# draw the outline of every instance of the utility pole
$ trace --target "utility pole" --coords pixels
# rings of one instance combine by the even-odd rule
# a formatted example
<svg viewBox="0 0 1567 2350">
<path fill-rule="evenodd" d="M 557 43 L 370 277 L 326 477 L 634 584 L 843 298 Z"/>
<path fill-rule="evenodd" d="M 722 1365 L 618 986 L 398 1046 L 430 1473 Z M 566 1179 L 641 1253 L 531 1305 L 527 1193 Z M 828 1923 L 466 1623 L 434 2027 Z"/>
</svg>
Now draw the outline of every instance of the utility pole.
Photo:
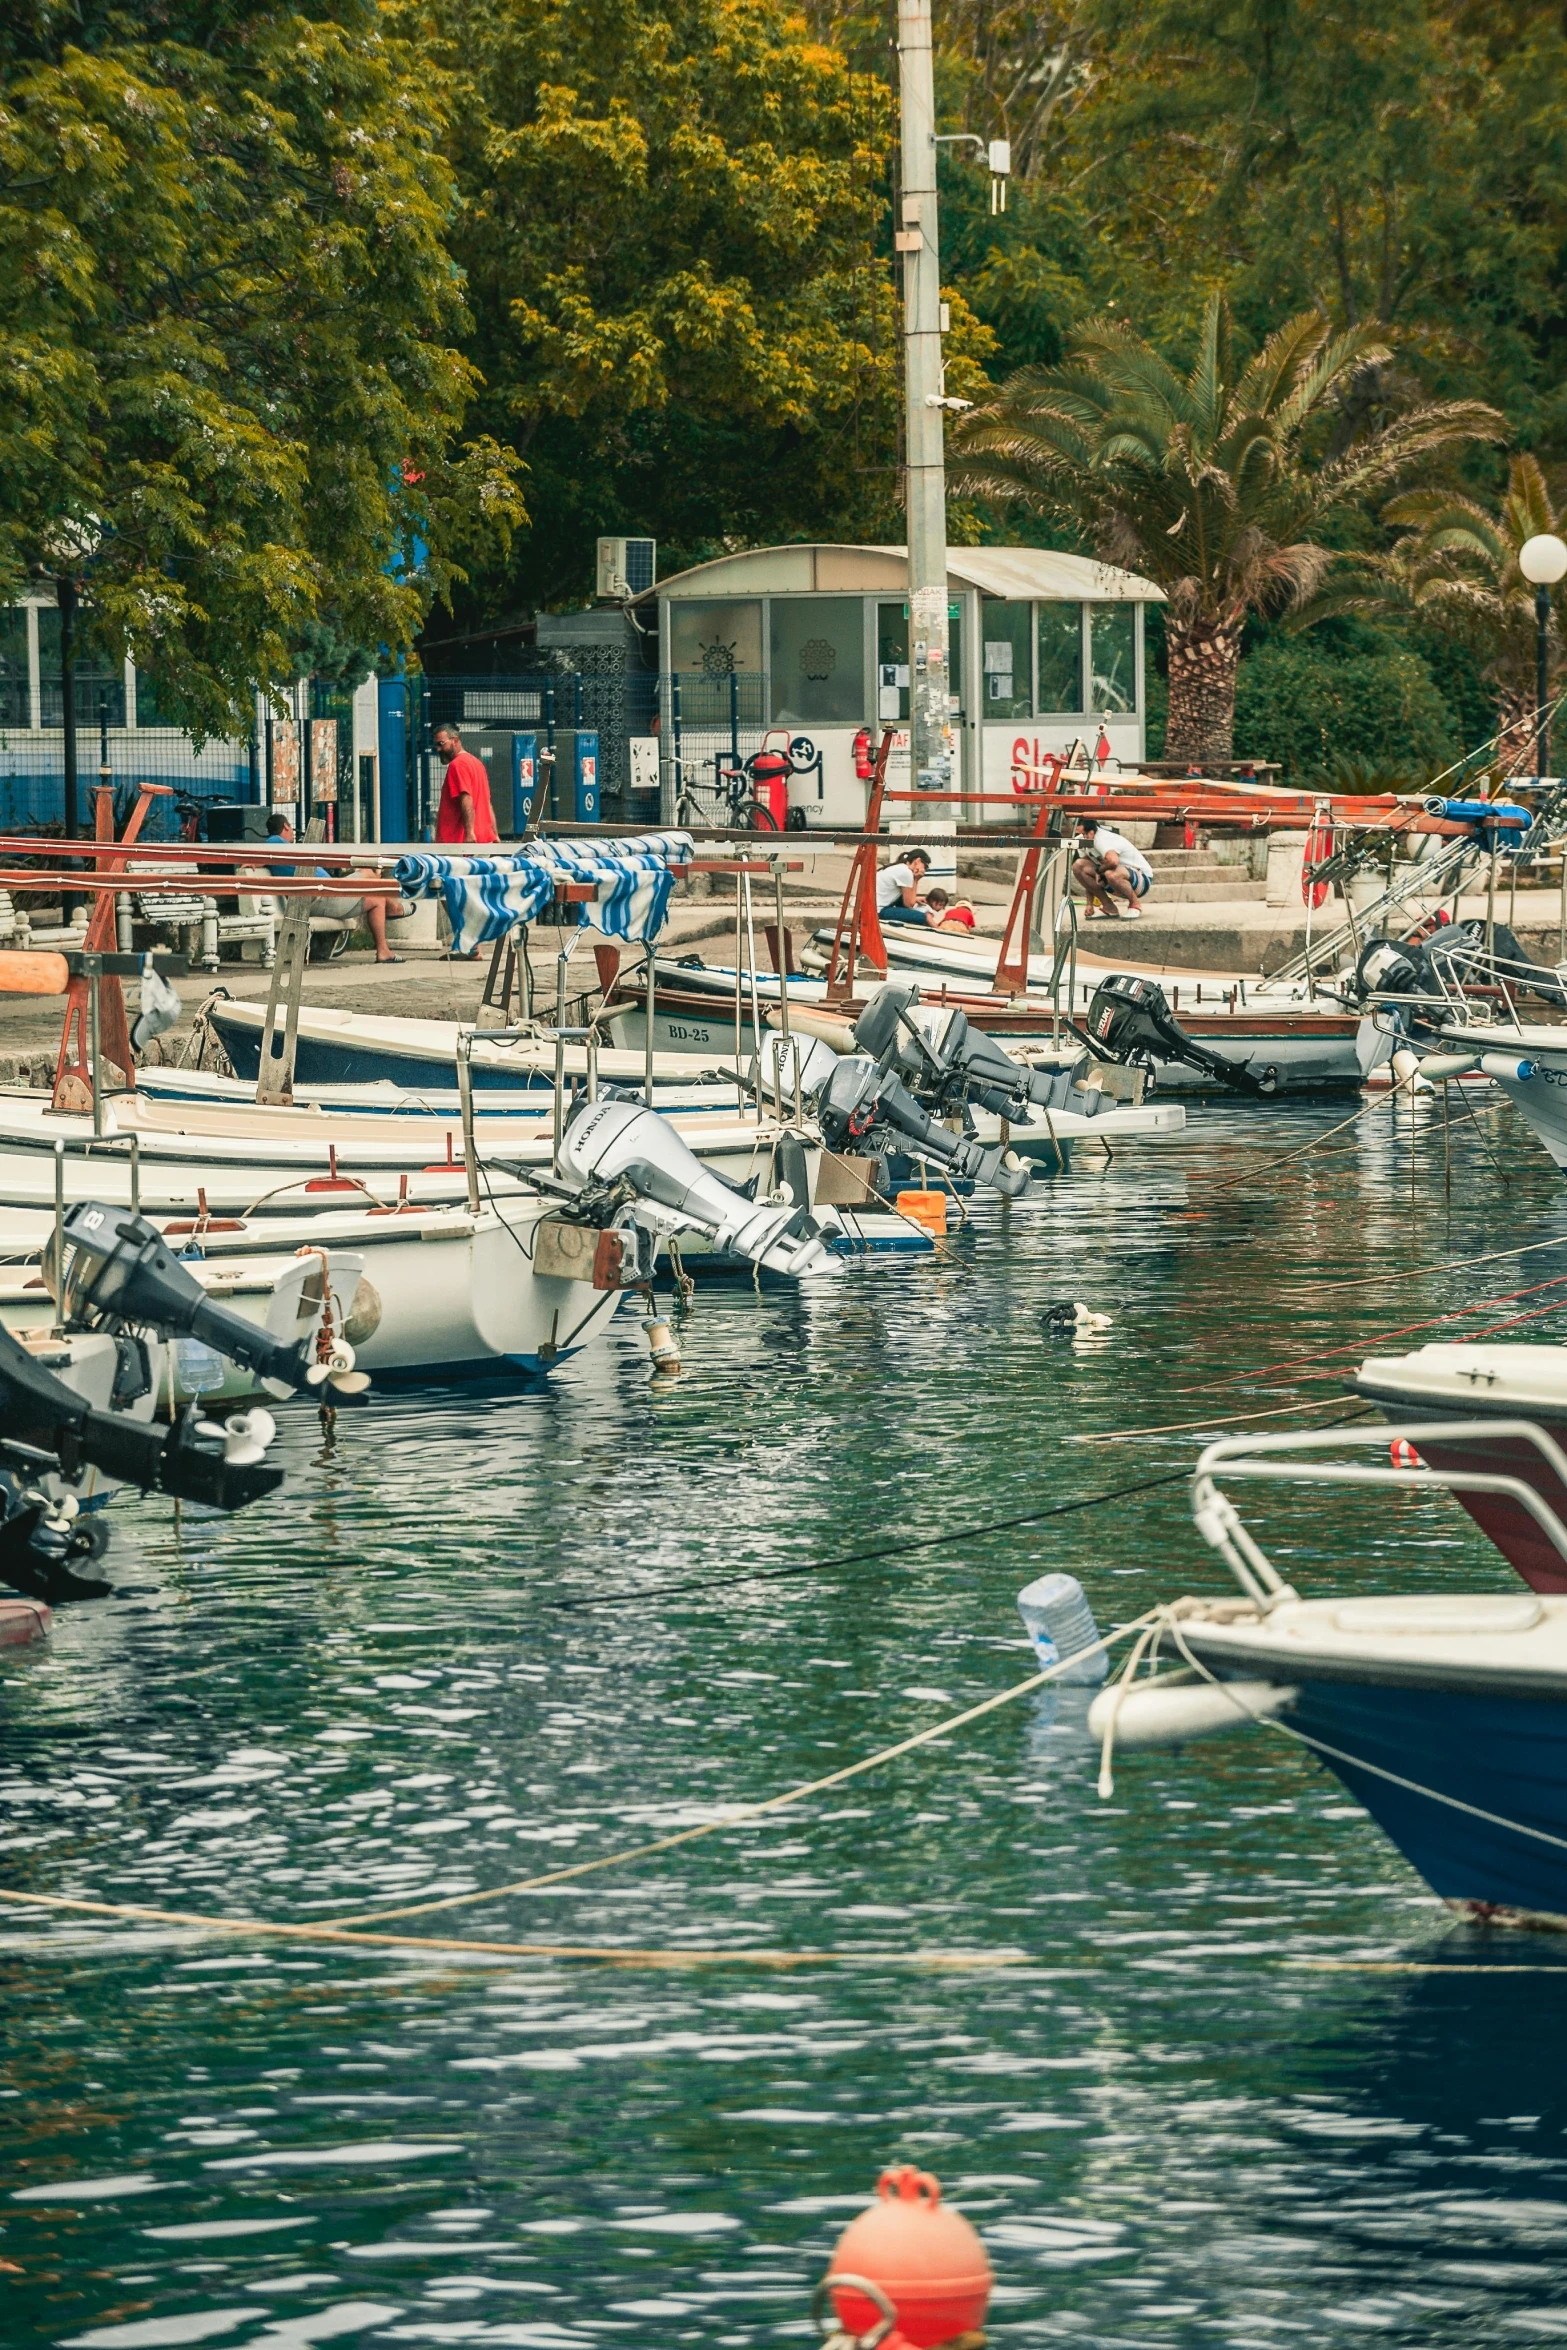
<svg viewBox="0 0 1567 2350">
<path fill-rule="evenodd" d="M 75 696 L 75 625 L 78 607 L 78 590 L 75 578 L 62 573 L 56 580 L 56 597 L 60 620 L 60 644 L 62 687 L 62 735 L 65 838 L 75 839 L 79 833 L 77 742 L 77 720 Z"/>
<path fill-rule="evenodd" d="M 911 789 L 946 793 L 953 788 L 954 766 L 949 691 L 949 646 L 940 316 L 940 280 L 931 12 L 930 0 L 899 0 L 899 51 L 901 106 L 901 219 L 894 242 L 904 261 L 905 432 L 910 664 Z M 956 809 L 933 802 L 928 809 L 915 804 L 915 831 L 954 834 Z M 955 870 L 955 854 L 938 852 L 937 871 Z"/>
</svg>

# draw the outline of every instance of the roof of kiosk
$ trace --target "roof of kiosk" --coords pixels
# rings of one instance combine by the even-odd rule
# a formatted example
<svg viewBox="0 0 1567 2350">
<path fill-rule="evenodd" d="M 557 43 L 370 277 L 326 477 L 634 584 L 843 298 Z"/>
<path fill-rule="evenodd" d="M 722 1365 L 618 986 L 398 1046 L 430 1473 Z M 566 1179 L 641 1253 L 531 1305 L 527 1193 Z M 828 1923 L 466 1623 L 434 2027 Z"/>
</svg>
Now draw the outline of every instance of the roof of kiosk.
<svg viewBox="0 0 1567 2350">
<path fill-rule="evenodd" d="M 636 599 L 811 593 L 873 594 L 886 591 L 907 593 L 907 553 L 904 547 L 809 542 L 729 554 L 668 577 Z M 1164 602 L 1162 591 L 1142 577 L 1089 558 L 1042 548 L 988 547 L 948 549 L 948 586 L 1012 600 Z"/>
</svg>

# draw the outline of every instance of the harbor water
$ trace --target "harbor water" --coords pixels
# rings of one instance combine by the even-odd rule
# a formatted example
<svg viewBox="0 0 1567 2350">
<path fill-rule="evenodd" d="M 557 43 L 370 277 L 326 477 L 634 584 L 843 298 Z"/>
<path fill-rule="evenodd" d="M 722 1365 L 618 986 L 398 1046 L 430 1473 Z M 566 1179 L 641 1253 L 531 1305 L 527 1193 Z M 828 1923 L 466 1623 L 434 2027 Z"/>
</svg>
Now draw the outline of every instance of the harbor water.
<svg viewBox="0 0 1567 2350">
<path fill-rule="evenodd" d="M 346 1949 L 19 1908 L 5 1911 L 0 2266 L 7 2343 L 115 2350 L 344 2344 L 760 2346 L 810 2340 L 809 2297 L 837 2233 L 893 2158 L 929 2168 L 982 2232 L 995 2270 L 994 2344 L 1309 2350 L 1371 2340 L 1439 2347 L 1567 2339 L 1567 1940 L 1457 1927 L 1322 1767 L 1275 1730 L 1122 1759 L 1103 1802 L 1077 1690 L 1033 1694 L 869 1774 L 748 1824 L 602 1873 L 407 1920 L 441 1950 Z M 1336 1399 L 1357 1354 L 1472 1331 L 1567 1300 L 1567 1191 L 1509 1111 L 1455 1104 L 1445 1163 L 1440 1111 L 1376 1109 L 1290 1168 L 1246 1172 L 1336 1126 L 1352 1106 L 1266 1113 L 1198 1105 L 1184 1140 L 1081 1160 L 1022 1204 L 983 1203 L 939 1264 L 866 1263 L 811 1289 L 705 1290 L 682 1333 L 686 1375 L 654 1385 L 635 1320 L 551 1386 L 372 1396 L 324 1437 L 309 1406 L 281 1408 L 288 1493 L 229 1520 L 116 1504 L 115 1600 L 60 1612 L 51 1643 L 0 1663 L 0 1812 L 10 1890 L 295 1922 L 362 1916 L 533 1876 L 666 1836 L 829 1773 L 1006 1688 L 1034 1669 L 1015 1594 L 1042 1573 L 1075 1574 L 1104 1627 L 1182 1590 L 1225 1587 L 1173 1480 L 1226 1421 Z M 1446 1498 L 1295 1491 L 1247 1498 L 1247 1516 L 1303 1591 L 1514 1587 L 1508 1568 Z M 462 1940 L 662 1953 L 627 1964 L 450 1948 Z M 1063 1338 L 1045 1309 L 1082 1298 L 1110 1327 Z M 1564 1325 L 1545 1314 L 1505 1335 L 1549 1341 Z M 1409 1329 L 1493 1297 L 1478 1321 Z M 997 1526 L 1126 1488 L 1098 1506 Z"/>
</svg>

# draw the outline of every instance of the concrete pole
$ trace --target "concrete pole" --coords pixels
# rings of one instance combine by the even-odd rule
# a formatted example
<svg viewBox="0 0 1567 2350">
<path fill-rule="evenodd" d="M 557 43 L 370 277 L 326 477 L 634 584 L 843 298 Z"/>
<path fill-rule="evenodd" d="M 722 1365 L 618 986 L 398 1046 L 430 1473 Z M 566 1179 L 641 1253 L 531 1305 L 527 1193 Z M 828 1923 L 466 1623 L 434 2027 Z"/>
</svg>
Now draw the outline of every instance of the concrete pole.
<svg viewBox="0 0 1567 2350">
<path fill-rule="evenodd" d="M 931 13 L 930 0 L 899 0 L 902 196 L 896 243 L 904 258 L 905 428 L 910 660 L 911 788 L 943 792 L 952 790 L 956 764 L 949 703 L 949 639 L 943 433 L 939 250 Z M 955 807 L 914 809 L 911 832 L 950 836 L 956 827 Z M 954 872 L 955 857 L 938 846 L 933 874 Z"/>
</svg>

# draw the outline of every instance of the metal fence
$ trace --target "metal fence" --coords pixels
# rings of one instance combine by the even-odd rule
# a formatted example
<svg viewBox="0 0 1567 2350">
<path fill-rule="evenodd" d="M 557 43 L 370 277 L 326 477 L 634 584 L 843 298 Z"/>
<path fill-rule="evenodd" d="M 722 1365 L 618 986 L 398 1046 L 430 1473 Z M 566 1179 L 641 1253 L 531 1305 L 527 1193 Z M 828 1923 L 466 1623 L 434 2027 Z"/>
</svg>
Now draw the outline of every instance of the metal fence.
<svg viewBox="0 0 1567 2350">
<path fill-rule="evenodd" d="M 667 804 L 675 813 L 695 822 L 727 822 L 728 808 L 718 789 L 719 769 L 737 767 L 760 747 L 768 724 L 765 676 L 759 673 L 733 671 L 716 676 L 696 671 L 667 673 L 659 679 L 659 735 Z"/>
<path fill-rule="evenodd" d="M 81 723 L 77 739 L 78 824 L 84 833 L 92 828 L 95 787 L 106 780 L 113 788 L 117 830 L 143 782 L 165 786 L 171 796 L 154 802 L 143 835 L 152 840 L 176 839 L 192 807 L 214 801 L 252 801 L 259 798 L 257 745 L 245 741 L 209 742 L 198 752 L 185 732 L 172 728 L 115 726 L 100 710 L 93 724 Z M 0 731 L 0 824 L 10 833 L 58 834 L 66 818 L 63 736 L 59 730 L 18 728 Z"/>
<path fill-rule="evenodd" d="M 513 673 L 433 673 L 409 682 L 415 705 L 413 728 L 415 783 L 412 804 L 418 829 L 432 823 L 441 783 L 441 764 L 433 748 L 434 730 L 444 723 L 486 732 L 526 731 L 538 734 L 541 746 L 555 751 L 557 734 L 586 729 L 598 734 L 598 772 L 605 813 L 626 819 L 643 812 L 652 815 L 651 795 L 633 789 L 631 741 L 655 734 L 659 681 L 653 673 L 628 669 L 618 651 L 605 647 L 603 665 L 591 666 L 598 648 L 584 647 L 576 667 Z"/>
</svg>

